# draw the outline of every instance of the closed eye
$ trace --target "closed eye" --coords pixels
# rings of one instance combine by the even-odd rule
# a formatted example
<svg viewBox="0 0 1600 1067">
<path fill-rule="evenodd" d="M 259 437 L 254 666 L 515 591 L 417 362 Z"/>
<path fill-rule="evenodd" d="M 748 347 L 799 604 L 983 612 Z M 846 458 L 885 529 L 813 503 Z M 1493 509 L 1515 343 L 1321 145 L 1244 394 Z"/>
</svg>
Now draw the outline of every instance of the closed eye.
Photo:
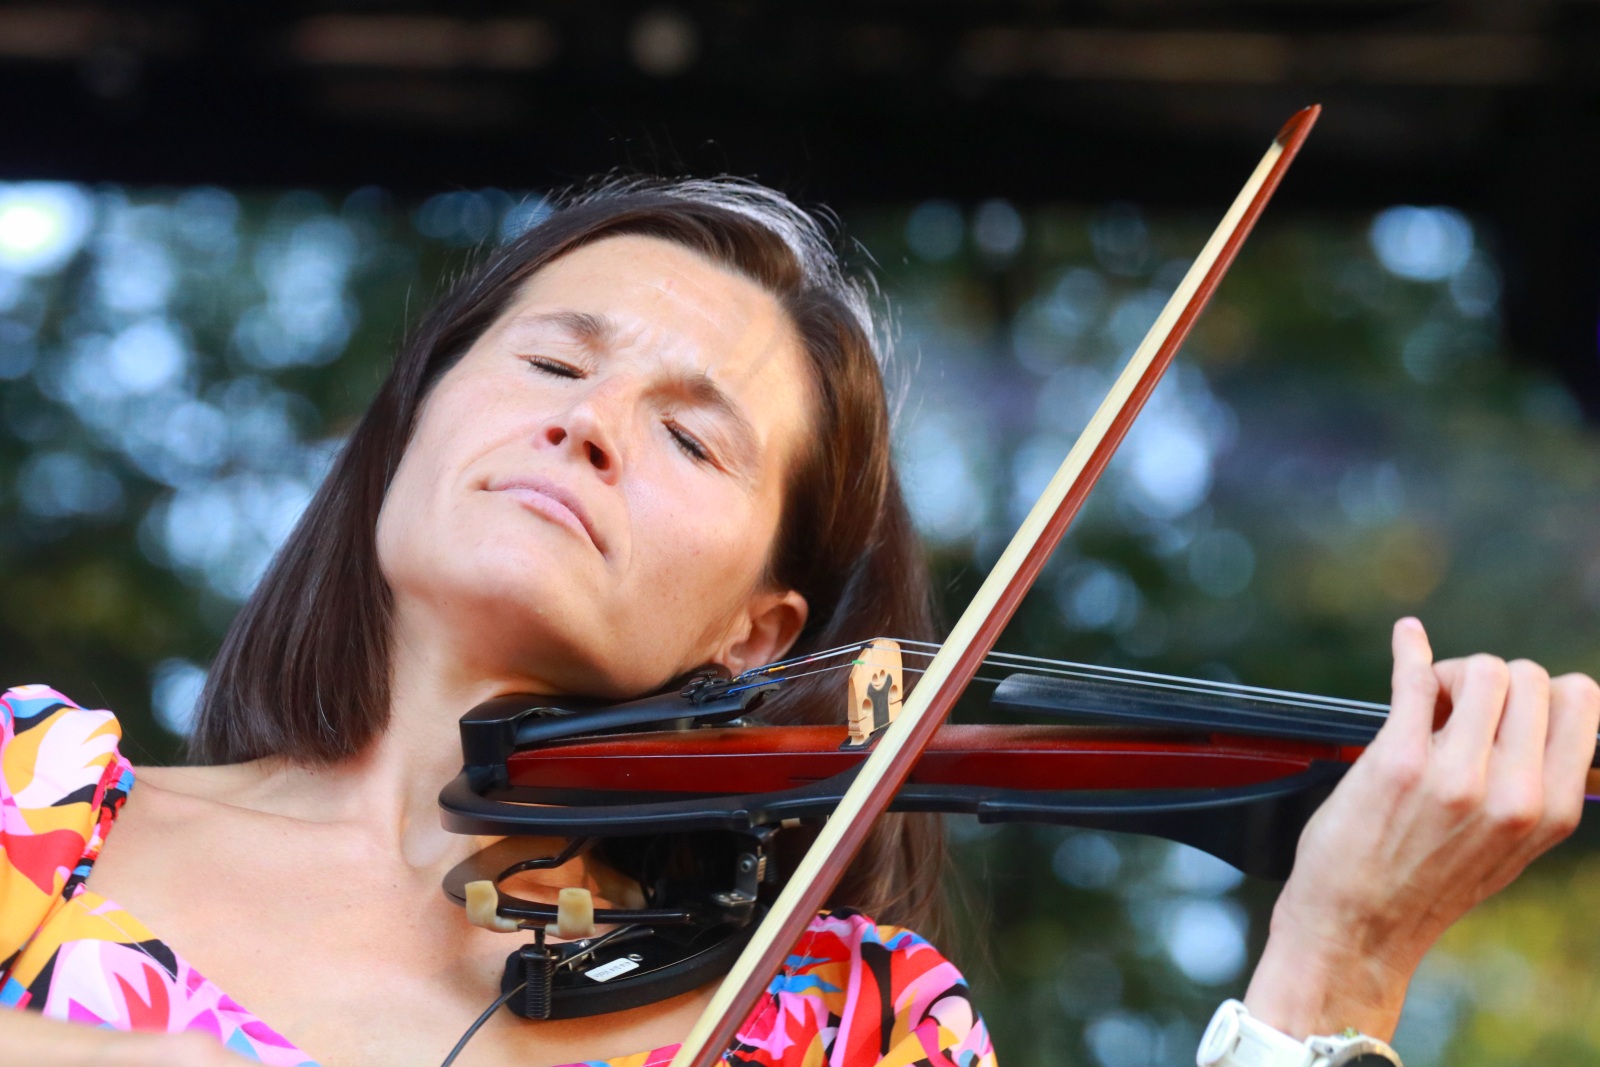
<svg viewBox="0 0 1600 1067">
<path fill-rule="evenodd" d="M 561 361 L 541 356 L 524 356 L 524 361 L 536 369 L 553 376 L 568 379 L 582 379 L 586 374 L 582 369 Z"/>
<path fill-rule="evenodd" d="M 711 463 L 711 456 L 709 451 L 699 440 L 675 423 L 666 423 L 669 432 L 680 449 L 693 460 L 700 463 Z"/>
</svg>

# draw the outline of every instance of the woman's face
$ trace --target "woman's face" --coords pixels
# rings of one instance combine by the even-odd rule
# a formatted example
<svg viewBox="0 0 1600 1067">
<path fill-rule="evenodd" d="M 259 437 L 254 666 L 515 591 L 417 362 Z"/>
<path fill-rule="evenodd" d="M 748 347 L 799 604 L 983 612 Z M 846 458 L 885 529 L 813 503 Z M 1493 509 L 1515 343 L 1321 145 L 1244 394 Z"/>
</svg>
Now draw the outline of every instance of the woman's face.
<svg viewBox="0 0 1600 1067">
<path fill-rule="evenodd" d="M 796 592 L 767 588 L 763 574 L 778 526 L 785 477 L 809 427 L 810 391 L 798 336 L 778 302 L 758 285 L 673 242 L 620 235 L 574 250 L 530 277 L 507 310 L 431 390 L 377 523 L 379 562 L 394 593 L 400 656 L 442 647 L 459 669 L 509 686 L 620 697 L 653 688 L 680 672 L 716 660 L 736 671 L 780 656 L 804 623 L 806 604 Z"/>
</svg>

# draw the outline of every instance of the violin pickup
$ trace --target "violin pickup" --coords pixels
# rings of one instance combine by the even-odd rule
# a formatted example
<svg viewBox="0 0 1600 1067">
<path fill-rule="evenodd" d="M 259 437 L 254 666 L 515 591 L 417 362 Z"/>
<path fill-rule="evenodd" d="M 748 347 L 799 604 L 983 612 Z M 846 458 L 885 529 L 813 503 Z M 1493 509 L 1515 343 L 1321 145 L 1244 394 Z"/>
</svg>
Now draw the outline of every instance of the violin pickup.
<svg viewBox="0 0 1600 1067">
<path fill-rule="evenodd" d="M 863 748 L 897 717 L 902 706 L 904 691 L 902 658 L 899 643 L 879 637 L 863 646 L 849 674 L 847 719 L 848 739 L 843 748 Z"/>
</svg>

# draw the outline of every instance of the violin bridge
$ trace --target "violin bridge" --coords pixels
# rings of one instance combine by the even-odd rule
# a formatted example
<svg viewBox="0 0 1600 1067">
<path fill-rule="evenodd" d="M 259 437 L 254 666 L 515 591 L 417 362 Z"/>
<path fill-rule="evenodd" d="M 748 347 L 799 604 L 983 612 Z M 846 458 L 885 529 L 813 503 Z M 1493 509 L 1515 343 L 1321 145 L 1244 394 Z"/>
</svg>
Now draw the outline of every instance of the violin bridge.
<svg viewBox="0 0 1600 1067">
<path fill-rule="evenodd" d="M 849 675 L 847 719 L 848 738 L 844 748 L 864 747 L 897 717 L 902 705 L 904 692 L 901 650 L 897 642 L 879 637 L 863 647 Z"/>
</svg>

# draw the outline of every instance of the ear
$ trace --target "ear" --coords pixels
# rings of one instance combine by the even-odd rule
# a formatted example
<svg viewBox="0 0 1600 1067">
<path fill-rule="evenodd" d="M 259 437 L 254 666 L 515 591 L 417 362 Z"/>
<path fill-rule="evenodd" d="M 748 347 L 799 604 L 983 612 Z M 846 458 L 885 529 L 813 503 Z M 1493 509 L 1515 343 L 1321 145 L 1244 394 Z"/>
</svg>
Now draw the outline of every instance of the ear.
<svg viewBox="0 0 1600 1067">
<path fill-rule="evenodd" d="M 729 638 L 714 660 L 736 675 L 748 669 L 776 661 L 786 653 L 800 634 L 808 617 L 809 608 L 805 597 L 793 590 L 759 592 L 753 595 L 746 618 L 747 626 L 739 627 Z"/>
</svg>

